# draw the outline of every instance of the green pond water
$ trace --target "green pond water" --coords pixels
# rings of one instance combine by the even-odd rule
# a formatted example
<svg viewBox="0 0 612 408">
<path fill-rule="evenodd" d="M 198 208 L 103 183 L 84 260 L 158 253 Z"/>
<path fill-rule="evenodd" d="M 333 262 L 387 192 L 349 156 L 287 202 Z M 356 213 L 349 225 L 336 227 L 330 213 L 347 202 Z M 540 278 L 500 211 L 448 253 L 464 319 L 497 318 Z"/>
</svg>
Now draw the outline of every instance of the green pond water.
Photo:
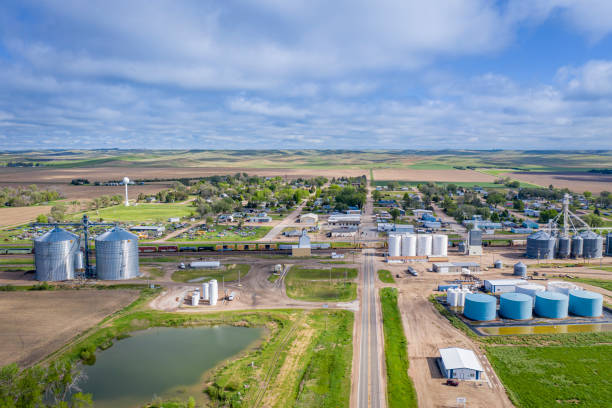
<svg viewBox="0 0 612 408">
<path fill-rule="evenodd" d="M 87 377 L 79 385 L 84 393 L 92 393 L 95 407 L 124 408 L 139 407 L 151 401 L 157 396 L 164 398 L 180 398 L 185 400 L 191 395 L 199 401 L 203 399 L 201 380 L 204 373 L 219 363 L 239 353 L 261 338 L 264 329 L 224 326 L 212 327 L 180 328 L 155 328 L 133 333 L 131 337 L 118 341 L 110 348 L 97 354 L 97 359 L 95 365 L 80 367 Z"/>
<path fill-rule="evenodd" d="M 597 323 L 593 324 L 574 324 L 558 325 L 536 326 L 515 326 L 493 327 L 481 327 L 477 329 L 482 333 L 486 335 L 511 335 L 534 334 L 550 334 L 573 333 L 602 332 L 612 331 L 612 324 L 608 323 Z"/>
</svg>

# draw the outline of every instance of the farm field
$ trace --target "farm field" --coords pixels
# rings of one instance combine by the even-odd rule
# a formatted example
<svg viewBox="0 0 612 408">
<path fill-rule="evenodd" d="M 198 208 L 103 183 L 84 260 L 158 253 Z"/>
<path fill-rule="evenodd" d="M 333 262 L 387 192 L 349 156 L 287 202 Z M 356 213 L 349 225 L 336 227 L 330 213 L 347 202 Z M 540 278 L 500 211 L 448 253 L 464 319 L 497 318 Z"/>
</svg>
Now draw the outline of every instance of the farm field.
<svg viewBox="0 0 612 408">
<path fill-rule="evenodd" d="M 356 297 L 356 284 L 352 282 L 357 276 L 357 270 L 352 268 L 311 269 L 304 269 L 299 267 L 293 266 L 287 274 L 285 280 L 286 290 L 287 296 L 295 299 L 315 302 L 326 301 L 353 301 Z M 349 281 L 345 281 L 345 273 L 348 280 Z"/>
<path fill-rule="evenodd" d="M 608 174 L 607 175 L 601 174 L 581 172 L 582 173 L 572 172 L 514 172 L 501 174 L 501 176 L 508 176 L 523 182 L 546 186 L 552 185 L 557 188 L 567 188 L 573 191 L 581 193 L 587 191 L 597 194 L 603 191 L 608 191 L 612 190 L 612 175 Z"/>
<path fill-rule="evenodd" d="M 4 207 L 0 208 L 0 227 L 18 226 L 19 225 L 30 222 L 35 221 L 37 216 L 43 214 L 48 214 L 52 206 L 39 205 L 41 206 L 17 207 Z"/>
<path fill-rule="evenodd" d="M 126 306 L 137 298 L 139 291 L 131 290 L 68 290 L 3 292 L 0 296 L 0 335 L 3 345 L 0 351 L 0 366 L 16 363 L 23 367 L 31 365 L 56 350 L 80 332 L 94 325 L 108 315 Z"/>
<path fill-rule="evenodd" d="M 612 345 L 602 345 L 561 347 L 557 346 L 545 347 L 487 347 L 487 353 L 491 363 L 502 381 L 509 391 L 510 398 L 519 407 L 557 407 L 562 406 L 607 407 L 612 399 L 612 388 L 609 383 L 612 373 L 610 362 L 612 358 Z"/>
<path fill-rule="evenodd" d="M 219 269 L 193 269 L 189 268 L 185 269 L 180 269 L 172 274 L 172 280 L 176 282 L 185 282 L 215 279 L 221 282 L 223 279 L 225 282 L 234 281 L 238 281 L 239 275 L 242 280 L 248 273 L 250 271 L 251 265 L 247 264 L 230 264 L 228 265 L 224 265 Z"/>
<path fill-rule="evenodd" d="M 491 175 L 471 170 L 443 169 L 420 169 L 398 168 L 392 169 L 373 169 L 374 180 L 402 181 L 413 182 L 425 182 L 429 181 L 444 182 L 457 182 L 478 183 L 491 182 L 495 181 L 496 177 Z"/>
<path fill-rule="evenodd" d="M 191 217 L 195 212 L 195 208 L 189 205 L 175 204 L 139 204 L 126 207 L 123 205 L 118 205 L 90 211 L 86 212 L 90 219 L 95 220 L 103 219 L 105 221 L 160 222 L 165 222 L 171 217 Z M 82 218 L 83 213 L 72 215 L 73 220 L 78 220 Z"/>
</svg>

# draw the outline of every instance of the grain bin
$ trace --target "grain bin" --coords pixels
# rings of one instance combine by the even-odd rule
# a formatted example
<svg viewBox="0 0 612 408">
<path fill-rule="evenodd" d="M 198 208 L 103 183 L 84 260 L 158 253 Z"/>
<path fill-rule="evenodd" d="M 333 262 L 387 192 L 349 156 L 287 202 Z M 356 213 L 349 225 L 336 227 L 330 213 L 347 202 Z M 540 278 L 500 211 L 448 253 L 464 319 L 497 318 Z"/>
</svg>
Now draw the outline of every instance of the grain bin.
<svg viewBox="0 0 612 408">
<path fill-rule="evenodd" d="M 468 232 L 468 245 L 471 246 L 481 246 L 482 244 L 482 230 L 477 229 L 473 229 Z"/>
<path fill-rule="evenodd" d="M 527 237 L 527 245 L 526 256 L 530 258 L 541 259 L 553 259 L 555 254 L 556 238 L 545 231 L 537 231 Z"/>
<path fill-rule="evenodd" d="M 389 256 L 394 257 L 402 256 L 401 255 L 401 235 L 393 234 L 394 235 L 389 235 L 388 242 Z"/>
<path fill-rule="evenodd" d="M 416 254 L 416 236 L 411 234 L 407 234 L 403 236 L 402 235 L 401 244 L 401 255 L 404 256 L 415 256 Z"/>
<path fill-rule="evenodd" d="M 75 273 L 84 273 L 85 269 L 84 253 L 83 252 L 80 248 L 75 252 L 74 257 L 74 267 Z"/>
<path fill-rule="evenodd" d="M 518 276 L 525 278 L 527 275 L 527 266 L 523 263 L 519 261 L 519 262 L 515 264 L 513 268 L 514 272 L 513 275 Z"/>
<path fill-rule="evenodd" d="M 209 302 L 211 306 L 213 306 L 217 304 L 218 296 L 218 285 L 217 280 L 213 279 L 209 281 Z"/>
<path fill-rule="evenodd" d="M 557 253 L 558 257 L 563 259 L 565 258 L 569 258 L 569 257 L 571 253 L 571 240 L 569 237 L 565 236 L 561 236 L 558 240 L 558 248 Z"/>
<path fill-rule="evenodd" d="M 422 234 L 417 236 L 417 245 L 416 252 L 417 256 L 432 256 L 432 236 L 430 235 Z"/>
<path fill-rule="evenodd" d="M 102 234 L 98 235 L 95 239 L 96 263 L 96 272 L 98 279 L 105 280 L 116 280 L 133 279 L 139 276 L 138 241 L 137 236 L 119 227 L 115 227 L 110 230 Z"/>
<path fill-rule="evenodd" d="M 494 268 L 497 269 L 501 269 L 503 268 L 503 264 L 501 260 L 496 260 L 494 263 Z"/>
<path fill-rule="evenodd" d="M 574 258 L 578 258 L 582 257 L 583 249 L 583 239 L 579 235 L 575 235 L 572 237 L 571 252 L 571 256 Z"/>
<path fill-rule="evenodd" d="M 73 279 L 75 269 L 74 265 L 75 255 L 79 249 L 79 237 L 58 227 L 56 227 L 34 240 L 36 280 L 41 281 L 60 281 Z"/>
<path fill-rule="evenodd" d="M 607 235 L 606 242 L 607 240 L 606 249 L 606 254 L 608 255 L 612 255 L 612 233 L 608 233 Z"/>
<path fill-rule="evenodd" d="M 603 238 L 599 235 L 592 231 L 587 230 L 580 233 L 583 243 L 582 258 L 601 258 L 603 250 Z"/>
<path fill-rule="evenodd" d="M 524 320 L 532 318 L 532 311 L 533 303 L 532 299 L 529 295 L 521 293 L 512 292 L 510 293 L 503 293 L 500 297 L 500 315 L 505 318 L 517 320 Z"/>
<path fill-rule="evenodd" d="M 202 284 L 202 299 L 205 301 L 209 301 L 209 284 L 210 283 L 206 282 Z"/>
<path fill-rule="evenodd" d="M 447 256 L 448 242 L 448 236 L 443 234 L 437 234 L 433 235 L 432 242 L 432 256 Z"/>
<path fill-rule="evenodd" d="M 574 315 L 585 317 L 598 317 L 602 315 L 603 309 L 603 297 L 601 294 L 584 290 L 573 290 L 569 292 L 569 312 Z"/>
<path fill-rule="evenodd" d="M 536 294 L 535 301 L 535 314 L 541 317 L 558 319 L 566 318 L 568 313 L 568 296 L 557 292 L 544 291 Z"/>
<path fill-rule="evenodd" d="M 515 288 L 515 292 L 525 294 L 531 297 L 532 299 L 532 303 L 535 304 L 535 298 L 536 294 L 540 292 L 544 292 L 546 289 L 543 285 L 535 284 L 526 284 L 522 285 L 517 285 Z"/>
<path fill-rule="evenodd" d="M 196 306 L 199 305 L 200 296 L 200 292 L 196 290 L 192 293 L 191 304 L 192 306 Z"/>
<path fill-rule="evenodd" d="M 482 321 L 488 321 L 496 319 L 496 298 L 489 295 L 477 293 L 470 293 L 465 295 L 464 315 L 471 320 Z"/>
</svg>

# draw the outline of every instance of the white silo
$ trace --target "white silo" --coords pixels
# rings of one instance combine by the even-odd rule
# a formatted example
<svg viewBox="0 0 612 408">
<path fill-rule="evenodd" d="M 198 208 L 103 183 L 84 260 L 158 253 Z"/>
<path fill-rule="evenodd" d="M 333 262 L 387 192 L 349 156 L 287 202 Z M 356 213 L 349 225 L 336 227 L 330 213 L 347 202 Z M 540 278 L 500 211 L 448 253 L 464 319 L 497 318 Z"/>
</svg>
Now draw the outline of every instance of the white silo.
<svg viewBox="0 0 612 408">
<path fill-rule="evenodd" d="M 448 240 L 448 236 L 443 234 L 437 234 L 433 235 L 432 254 L 434 256 L 447 256 Z"/>
<path fill-rule="evenodd" d="M 416 245 L 417 241 L 415 235 L 407 234 L 402 237 L 401 250 L 401 255 L 404 256 L 415 256 L 416 254 Z"/>
<path fill-rule="evenodd" d="M 458 303 L 457 294 L 457 292 L 455 288 L 449 288 L 447 291 L 447 304 L 452 307 L 456 307 Z"/>
<path fill-rule="evenodd" d="M 417 256 L 430 256 L 432 253 L 432 236 L 423 234 L 424 235 L 418 235 L 417 238 L 417 248 L 416 250 Z"/>
<path fill-rule="evenodd" d="M 389 235 L 388 243 L 389 249 L 389 256 L 394 257 L 402 256 L 401 255 L 401 242 L 402 238 L 401 235 L 393 234 L 395 235 Z"/>
<path fill-rule="evenodd" d="M 199 305 L 200 296 L 200 292 L 196 290 L 192 294 L 192 306 L 196 306 Z"/>
<path fill-rule="evenodd" d="M 202 284 L 202 297 L 204 301 L 209 301 L 209 284 L 210 283 L 206 282 Z"/>
<path fill-rule="evenodd" d="M 217 280 L 213 279 L 213 280 L 209 281 L 209 294 L 210 298 L 209 301 L 211 306 L 213 306 L 217 304 L 218 296 L 218 285 Z"/>
<path fill-rule="evenodd" d="M 460 291 L 458 294 L 458 299 L 457 306 L 462 307 L 464 307 L 465 302 L 466 294 L 471 293 L 469 289 L 460 289 Z"/>
</svg>

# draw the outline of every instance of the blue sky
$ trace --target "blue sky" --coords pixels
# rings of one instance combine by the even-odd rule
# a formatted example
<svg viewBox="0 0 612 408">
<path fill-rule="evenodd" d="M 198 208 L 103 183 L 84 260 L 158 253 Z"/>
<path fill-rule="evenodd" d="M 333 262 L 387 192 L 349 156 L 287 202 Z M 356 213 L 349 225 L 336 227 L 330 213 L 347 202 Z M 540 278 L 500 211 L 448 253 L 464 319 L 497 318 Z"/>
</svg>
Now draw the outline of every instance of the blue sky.
<svg viewBox="0 0 612 408">
<path fill-rule="evenodd" d="M 454 0 L 403 1 L 323 0 L 127 1 L 54 1 L 4 0 L 0 5 L 0 150 L 51 148 L 178 148 L 216 149 L 269 148 L 362 149 L 510 148 L 527 149 L 612 149 L 612 0 L 520 0 L 512 1 Z"/>
</svg>

